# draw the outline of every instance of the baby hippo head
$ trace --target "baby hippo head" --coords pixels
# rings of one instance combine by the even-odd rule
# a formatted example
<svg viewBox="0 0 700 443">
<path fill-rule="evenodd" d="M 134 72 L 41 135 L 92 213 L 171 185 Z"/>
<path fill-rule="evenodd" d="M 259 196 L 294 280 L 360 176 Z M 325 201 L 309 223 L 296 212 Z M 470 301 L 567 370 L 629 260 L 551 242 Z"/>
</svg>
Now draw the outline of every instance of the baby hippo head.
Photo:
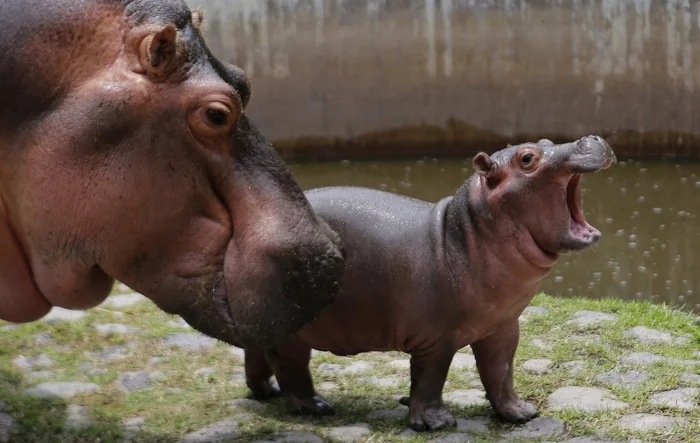
<svg viewBox="0 0 700 443">
<path fill-rule="evenodd" d="M 480 200 L 489 214 L 506 222 L 498 224 L 508 226 L 499 234 L 517 240 L 520 250 L 537 262 L 541 263 L 554 262 L 562 252 L 581 250 L 594 244 L 601 238 L 601 232 L 586 221 L 581 202 L 581 175 L 607 168 L 618 161 L 609 144 L 599 136 L 591 135 L 570 143 L 556 144 L 543 138 L 536 143 L 525 143 L 509 147 L 490 156 L 482 152 L 474 157 L 473 164 L 477 177 Z"/>
</svg>

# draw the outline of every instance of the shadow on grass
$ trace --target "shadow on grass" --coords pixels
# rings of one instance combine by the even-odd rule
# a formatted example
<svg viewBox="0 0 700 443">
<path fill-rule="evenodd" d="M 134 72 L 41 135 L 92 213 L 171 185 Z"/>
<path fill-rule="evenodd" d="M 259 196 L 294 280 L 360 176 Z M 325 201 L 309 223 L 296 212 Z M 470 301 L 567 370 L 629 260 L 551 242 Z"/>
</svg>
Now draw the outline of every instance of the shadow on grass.
<svg viewBox="0 0 700 443">
<path fill-rule="evenodd" d="M 127 440 L 141 443 L 174 442 L 182 438 L 177 432 L 157 434 L 152 431 L 139 431 L 130 436 L 124 428 L 122 422 L 123 417 L 91 417 L 91 423 L 83 427 L 71 428 L 67 426 L 69 400 L 58 398 L 39 398 L 22 394 L 27 387 L 22 374 L 0 368 L 0 412 L 7 414 L 15 420 L 10 430 L 9 442 L 58 442 L 107 442 L 121 443 Z M 288 413 L 281 398 L 277 398 L 264 402 L 266 408 L 249 414 L 242 410 L 232 413 L 229 419 L 237 421 L 239 437 L 231 441 L 246 442 L 271 439 L 275 434 L 294 429 L 314 427 L 321 438 L 328 429 L 338 426 L 361 422 L 368 422 L 374 431 L 389 435 L 396 435 L 408 428 L 408 417 L 369 419 L 368 414 L 381 409 L 392 409 L 398 407 L 399 403 L 395 395 L 370 390 L 365 393 L 334 393 L 327 398 L 336 410 L 335 415 L 324 417 L 301 416 Z M 456 417 L 468 418 L 477 415 L 491 415 L 488 407 L 450 408 Z M 245 424 L 249 420 L 255 424 L 252 429 Z M 201 425 L 207 427 L 215 423 L 210 423 Z M 429 433 L 433 437 L 440 434 Z"/>
<path fill-rule="evenodd" d="M 410 426 L 407 407 L 406 414 L 402 416 L 378 416 L 372 417 L 371 414 L 379 410 L 391 410 L 401 406 L 398 400 L 399 396 L 395 393 L 378 392 L 369 390 L 365 393 L 343 393 L 337 392 L 324 398 L 334 407 L 335 415 L 320 417 L 288 413 L 281 397 L 261 401 L 267 408 L 255 413 L 259 418 L 276 421 L 275 426 L 278 430 L 274 432 L 268 431 L 241 432 L 241 437 L 247 441 L 264 440 L 270 439 L 276 433 L 300 427 L 318 427 L 324 432 L 334 427 L 363 422 L 369 424 L 373 432 L 395 436 L 402 433 Z M 463 407 L 447 405 L 455 418 L 469 419 L 478 416 L 487 417 L 498 429 L 505 430 L 508 424 L 500 421 L 494 415 L 490 406 L 482 405 Z M 457 432 L 456 428 L 446 428 L 440 431 L 425 432 L 419 434 L 418 439 L 431 439 L 449 433 Z"/>
</svg>

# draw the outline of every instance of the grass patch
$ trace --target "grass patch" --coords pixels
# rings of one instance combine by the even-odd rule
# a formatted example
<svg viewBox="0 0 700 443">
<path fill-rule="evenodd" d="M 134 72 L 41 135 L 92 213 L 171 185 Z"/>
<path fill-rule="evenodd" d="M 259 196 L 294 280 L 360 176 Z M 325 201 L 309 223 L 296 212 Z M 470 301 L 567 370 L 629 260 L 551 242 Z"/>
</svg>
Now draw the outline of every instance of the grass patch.
<svg viewBox="0 0 700 443">
<path fill-rule="evenodd" d="M 389 363 L 394 360 L 406 360 L 408 355 L 396 352 L 363 354 L 350 358 L 317 352 L 311 364 L 318 390 L 336 407 L 336 416 L 320 419 L 287 415 L 281 400 L 272 401 L 257 409 L 232 409 L 228 401 L 246 397 L 240 356 L 224 343 L 193 351 L 163 345 L 163 337 L 174 332 L 190 332 L 172 323 L 175 319 L 148 301 L 124 308 L 105 306 L 89 310 L 84 318 L 72 323 L 50 324 L 39 322 L 14 327 L 0 321 L 0 410 L 16 420 L 9 439 L 19 442 L 87 441 L 120 442 L 129 437 L 138 442 L 170 442 L 222 420 L 236 418 L 241 443 L 269 439 L 278 432 L 294 430 L 312 432 L 330 442 L 328 431 L 334 426 L 362 422 L 370 423 L 371 433 L 358 440 L 370 442 L 428 441 L 450 433 L 456 429 L 401 438 L 407 424 L 399 419 L 366 417 L 373 411 L 398 407 L 397 396 L 408 394 L 410 370 Z M 521 326 L 521 340 L 516 357 L 515 384 L 519 395 L 537 406 L 541 415 L 565 420 L 566 434 L 527 441 L 559 441 L 579 436 L 603 433 L 609 438 L 624 441 L 633 437 L 646 442 L 695 442 L 700 434 L 700 410 L 683 410 L 654 406 L 648 401 L 655 393 L 681 387 L 700 387 L 682 374 L 698 374 L 699 367 L 677 361 L 700 360 L 700 331 L 694 316 L 663 305 L 635 301 L 572 299 L 538 295 L 531 305 L 548 308 L 544 315 L 527 315 Z M 590 413 L 571 411 L 558 412 L 547 410 L 547 397 L 556 389 L 570 385 L 605 388 L 630 407 L 621 410 Z M 69 399 L 44 399 L 25 396 L 24 390 L 43 381 L 79 381 L 99 384 L 99 392 L 81 394 Z M 621 416 L 634 413 L 651 413 L 682 418 L 685 422 L 665 431 L 630 432 L 617 428 L 615 423 Z M 683 342 L 667 344 L 644 344 L 624 333 L 633 326 L 644 326 L 688 338 Z M 445 392 L 461 389 L 482 389 L 474 369 L 451 369 Z M 617 315 L 617 320 L 581 328 L 568 323 L 576 310 L 600 311 Z M 122 373 L 139 371 L 163 373 L 143 389 L 127 392 L 119 386 Z M 633 386 L 614 385 L 598 379 L 601 374 L 612 370 L 646 372 L 648 379 Z M 633 352 L 650 352 L 670 359 L 641 368 L 621 368 L 620 359 Z M 86 427 L 68 428 L 68 404 L 86 406 L 91 423 Z M 100 336 L 94 325 L 119 322 L 139 330 L 136 334 Z M 325 364 L 347 365 L 362 360 L 372 365 L 363 373 L 330 373 L 323 370 Z M 478 441 L 495 441 L 512 427 L 493 419 L 487 432 L 473 434 Z M 48 367 L 20 369 L 12 361 L 21 355 L 28 358 L 47 355 L 53 363 Z M 530 374 L 521 367 L 524 361 L 545 358 L 553 362 L 547 374 Z M 458 418 L 492 414 L 488 405 L 465 408 L 450 407 Z M 397 379 L 398 385 L 378 387 L 363 380 L 368 377 Z M 112 348 L 122 348 L 122 358 L 103 360 L 100 354 Z M 124 429 L 126 421 L 142 417 L 143 425 L 137 432 Z M 47 370 L 53 373 L 48 379 L 35 379 L 30 371 Z M 583 371 L 571 373 L 568 362 L 583 361 Z M 201 368 L 212 368 L 205 374 L 195 374 Z M 469 346 L 459 352 L 470 353 Z"/>
</svg>

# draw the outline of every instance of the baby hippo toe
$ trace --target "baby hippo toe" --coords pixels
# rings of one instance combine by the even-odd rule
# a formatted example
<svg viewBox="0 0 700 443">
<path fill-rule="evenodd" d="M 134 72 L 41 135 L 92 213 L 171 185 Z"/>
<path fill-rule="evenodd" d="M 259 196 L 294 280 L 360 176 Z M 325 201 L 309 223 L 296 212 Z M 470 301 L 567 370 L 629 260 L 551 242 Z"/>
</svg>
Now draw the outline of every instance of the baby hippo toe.
<svg viewBox="0 0 700 443">
<path fill-rule="evenodd" d="M 504 404 L 502 407 L 497 410 L 498 414 L 505 420 L 511 423 L 518 424 L 524 424 L 538 416 L 538 413 L 535 406 L 520 399 L 519 399 L 513 402 Z"/>
<path fill-rule="evenodd" d="M 310 398 L 302 399 L 294 398 L 287 401 L 289 411 L 294 414 L 318 416 L 325 416 L 334 415 L 335 411 L 332 405 L 327 402 L 320 396 L 317 394 Z"/>
<path fill-rule="evenodd" d="M 419 408 L 411 408 L 410 413 L 410 427 L 414 430 L 418 432 L 439 430 L 444 428 L 453 427 L 456 425 L 456 420 L 446 407 L 442 405 L 438 406 Z"/>
</svg>

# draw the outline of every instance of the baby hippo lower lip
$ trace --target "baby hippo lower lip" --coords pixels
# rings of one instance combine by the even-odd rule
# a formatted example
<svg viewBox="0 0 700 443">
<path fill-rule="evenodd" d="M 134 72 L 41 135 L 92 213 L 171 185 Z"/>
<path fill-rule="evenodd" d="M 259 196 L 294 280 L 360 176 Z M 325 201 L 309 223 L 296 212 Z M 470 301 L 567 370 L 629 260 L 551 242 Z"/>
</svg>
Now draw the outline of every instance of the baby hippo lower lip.
<svg viewBox="0 0 700 443">
<path fill-rule="evenodd" d="M 584 225 L 577 223 L 572 220 L 571 226 L 567 236 L 561 243 L 561 247 L 562 251 L 577 251 L 593 245 L 602 237 L 602 233 L 599 230 L 587 223 Z"/>
</svg>

